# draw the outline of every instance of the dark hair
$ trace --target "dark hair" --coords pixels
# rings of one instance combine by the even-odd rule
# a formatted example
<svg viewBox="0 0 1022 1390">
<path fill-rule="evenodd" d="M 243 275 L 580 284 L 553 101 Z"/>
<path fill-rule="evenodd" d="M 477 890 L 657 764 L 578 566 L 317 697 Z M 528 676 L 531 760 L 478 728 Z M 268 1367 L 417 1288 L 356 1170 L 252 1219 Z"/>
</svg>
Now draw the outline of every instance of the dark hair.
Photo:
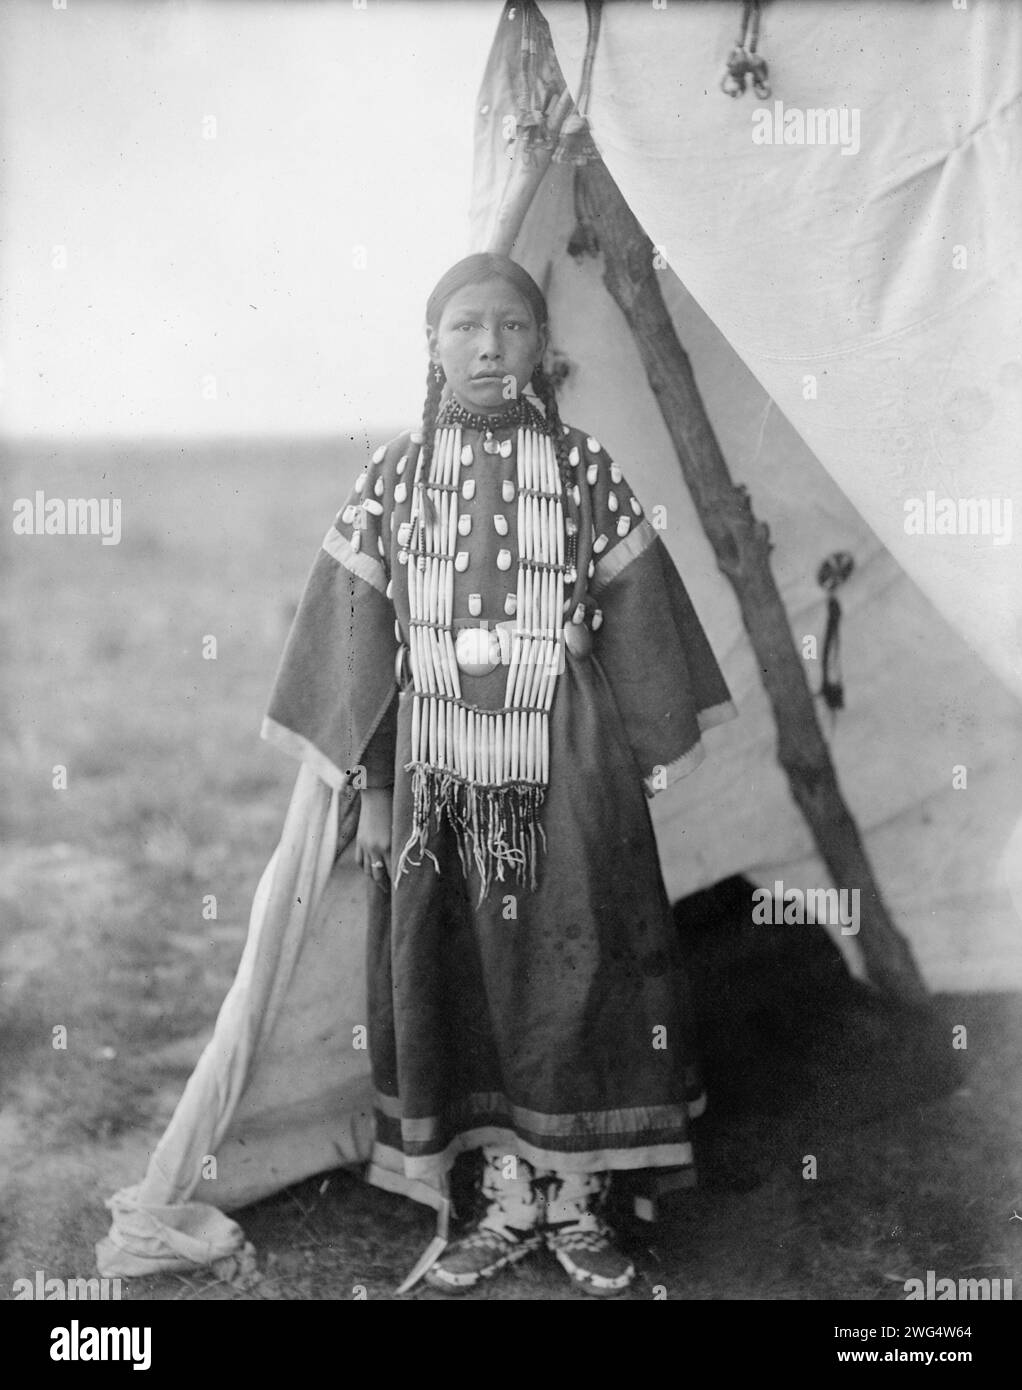
<svg viewBox="0 0 1022 1390">
<path fill-rule="evenodd" d="M 428 328 L 437 329 L 445 305 L 454 294 L 465 287 L 496 278 L 505 280 L 527 301 L 538 324 L 542 327 L 548 323 L 548 312 L 545 297 L 537 284 L 524 268 L 506 256 L 494 253 L 477 253 L 464 258 L 448 269 L 438 282 L 427 301 L 426 320 Z"/>
<path fill-rule="evenodd" d="M 435 331 L 448 301 L 461 289 L 491 279 L 499 278 L 511 285 L 528 304 L 539 327 L 546 328 L 549 320 L 548 307 L 541 289 L 529 273 L 518 263 L 503 255 L 485 252 L 473 254 L 457 262 L 444 273 L 429 296 L 426 307 L 426 325 Z M 559 414 L 554 384 L 540 362 L 534 370 L 530 384 L 542 407 L 554 444 L 565 495 L 565 505 L 577 524 L 580 518 L 578 509 L 571 492 L 574 481 L 568 459 L 569 447 Z M 422 419 L 423 474 L 428 476 L 444 379 L 431 362 L 427 371 L 427 387 Z"/>
</svg>

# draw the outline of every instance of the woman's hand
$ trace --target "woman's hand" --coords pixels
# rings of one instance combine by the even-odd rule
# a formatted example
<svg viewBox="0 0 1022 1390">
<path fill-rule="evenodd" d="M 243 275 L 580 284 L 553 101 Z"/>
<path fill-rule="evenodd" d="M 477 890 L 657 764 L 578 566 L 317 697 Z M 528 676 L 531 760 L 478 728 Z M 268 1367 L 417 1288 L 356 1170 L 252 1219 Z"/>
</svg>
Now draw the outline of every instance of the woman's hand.
<svg viewBox="0 0 1022 1390">
<path fill-rule="evenodd" d="M 361 791 L 360 815 L 356 836 L 355 862 L 371 878 L 378 883 L 389 882 L 391 869 L 392 788 L 366 788 Z"/>
</svg>

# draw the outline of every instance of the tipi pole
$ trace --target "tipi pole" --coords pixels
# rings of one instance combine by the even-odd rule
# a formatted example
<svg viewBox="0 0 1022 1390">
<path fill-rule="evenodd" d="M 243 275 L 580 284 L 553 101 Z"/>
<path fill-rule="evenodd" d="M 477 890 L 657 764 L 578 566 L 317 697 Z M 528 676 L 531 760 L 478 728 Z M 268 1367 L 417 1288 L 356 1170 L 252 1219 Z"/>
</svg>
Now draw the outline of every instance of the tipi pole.
<svg viewBox="0 0 1022 1390">
<path fill-rule="evenodd" d="M 593 160 L 578 168 L 604 260 L 604 282 L 629 324 L 695 506 L 720 568 L 734 589 L 776 723 L 778 759 L 835 884 L 860 891 L 860 946 L 868 972 L 875 985 L 912 1004 L 928 998 L 909 946 L 895 926 L 881 896 L 855 822 L 843 798 L 789 622 L 769 562 L 770 543 L 766 524 L 755 520 L 746 488 L 735 486 L 696 385 L 689 358 L 678 339 L 657 282 L 653 246 L 601 160 Z"/>
<path fill-rule="evenodd" d="M 516 143 L 515 155 L 508 183 L 498 209 L 489 248 L 492 251 L 508 255 L 535 194 L 550 164 L 566 121 L 574 106 L 570 93 L 565 89 L 555 101 L 546 123 L 543 141 L 534 141 L 520 134 Z"/>
</svg>

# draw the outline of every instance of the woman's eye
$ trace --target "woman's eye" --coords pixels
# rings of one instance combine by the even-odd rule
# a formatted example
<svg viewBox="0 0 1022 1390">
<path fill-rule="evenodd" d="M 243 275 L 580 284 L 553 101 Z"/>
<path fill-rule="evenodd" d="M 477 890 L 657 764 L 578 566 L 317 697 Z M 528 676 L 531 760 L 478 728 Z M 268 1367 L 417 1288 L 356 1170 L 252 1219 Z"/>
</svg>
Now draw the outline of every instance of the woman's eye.
<svg viewBox="0 0 1022 1390">
<path fill-rule="evenodd" d="M 505 326 L 508 328 L 519 329 L 523 326 L 520 322 L 516 321 L 506 321 Z"/>
</svg>

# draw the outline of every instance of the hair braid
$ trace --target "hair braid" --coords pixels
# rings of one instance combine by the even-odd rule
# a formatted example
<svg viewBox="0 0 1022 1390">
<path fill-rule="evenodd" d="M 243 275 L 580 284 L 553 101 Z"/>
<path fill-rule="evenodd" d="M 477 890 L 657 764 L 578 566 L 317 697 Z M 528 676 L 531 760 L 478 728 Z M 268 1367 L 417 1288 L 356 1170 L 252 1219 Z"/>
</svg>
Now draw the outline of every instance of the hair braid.
<svg viewBox="0 0 1022 1390">
<path fill-rule="evenodd" d="M 418 475 L 424 484 L 421 496 L 424 513 L 431 524 L 437 521 L 434 507 L 425 486 L 428 481 L 435 441 L 436 422 L 438 417 L 443 388 L 446 378 L 442 369 L 436 370 L 431 361 L 427 368 L 427 387 L 422 416 L 422 451 L 421 468 Z"/>
<path fill-rule="evenodd" d="M 569 595 L 566 600 L 566 612 L 573 611 L 584 596 L 587 586 L 587 576 L 583 571 L 583 566 L 588 564 L 590 548 L 586 538 L 591 530 L 592 506 L 588 489 L 580 469 L 578 478 L 570 462 L 570 437 L 560 418 L 555 385 L 540 362 L 535 369 L 530 383 L 544 410 L 546 421 L 553 436 L 555 452 L 562 484 L 563 503 L 575 529 L 576 540 L 574 546 L 576 569 L 574 582 L 568 585 Z"/>
<path fill-rule="evenodd" d="M 555 452 L 565 494 L 574 519 L 579 521 L 578 508 L 570 492 L 575 483 L 568 457 L 569 453 L 568 436 L 560 418 L 554 384 L 541 363 L 534 370 L 530 384 L 543 407 L 546 420 L 553 438 Z"/>
</svg>

